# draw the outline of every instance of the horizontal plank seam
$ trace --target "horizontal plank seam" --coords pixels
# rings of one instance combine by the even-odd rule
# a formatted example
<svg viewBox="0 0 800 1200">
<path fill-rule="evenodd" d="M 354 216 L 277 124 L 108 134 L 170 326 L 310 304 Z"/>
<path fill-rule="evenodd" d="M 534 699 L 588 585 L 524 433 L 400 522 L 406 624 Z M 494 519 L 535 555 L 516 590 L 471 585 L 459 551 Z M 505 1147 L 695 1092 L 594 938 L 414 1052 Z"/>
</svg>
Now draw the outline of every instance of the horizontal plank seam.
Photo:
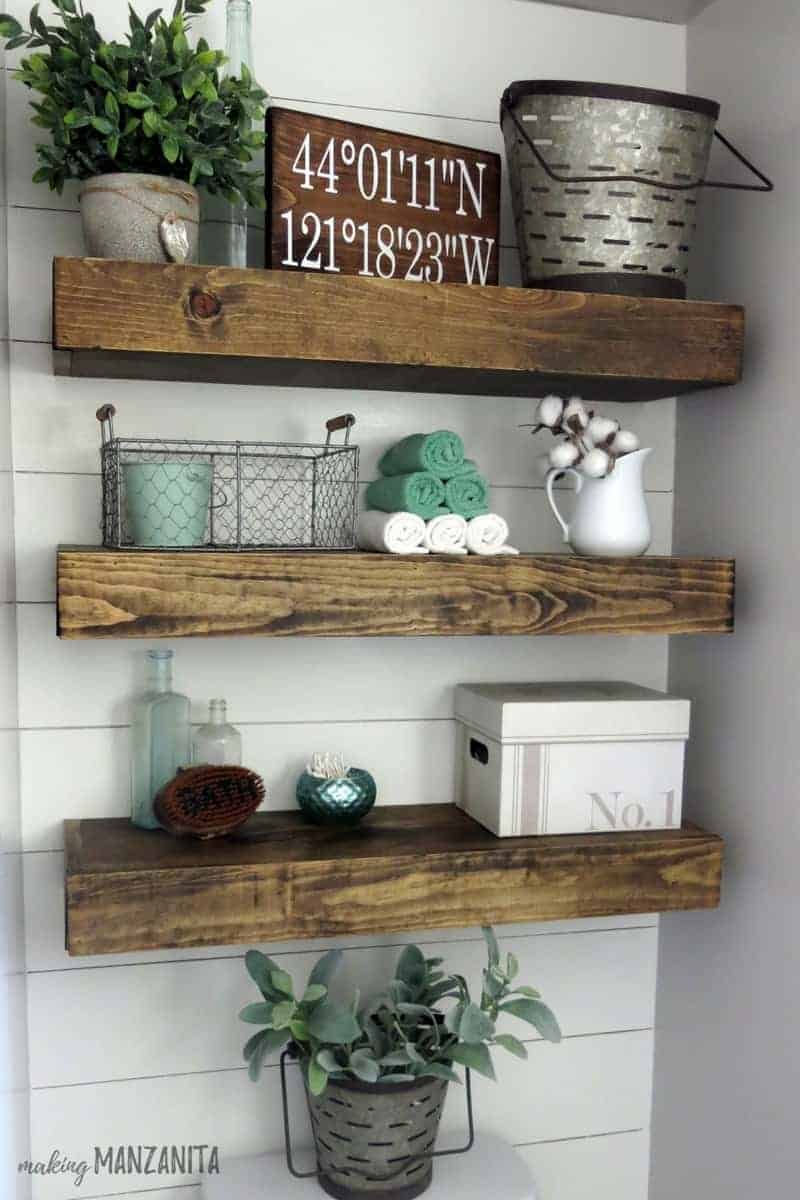
<svg viewBox="0 0 800 1200">
<path fill-rule="evenodd" d="M 55 215 L 80 217 L 80 209 L 69 207 L 52 207 L 41 205 L 35 205 L 12 203 L 5 207 L 10 211 L 51 213 Z M 514 251 L 518 249 L 518 243 L 515 241 L 511 243 L 500 241 L 497 248 L 501 251 Z M 206 219 L 201 217 L 201 225 L 228 225 L 233 223 L 215 219 Z M 248 269 L 267 269 L 260 265 L 254 264 Z M 266 236 L 266 230 L 258 225 L 257 230 Z M 198 266 L 204 265 L 212 267 L 219 264 L 198 264 L 188 264 Z"/>
<path fill-rule="evenodd" d="M 83 971 L 110 970 L 125 970 L 142 967 L 244 961 L 244 950 L 241 954 L 201 955 L 188 958 L 152 959 L 119 963 L 101 963 L 82 966 L 30 969 L 17 973 L 28 976 L 70 974 Z M 571 937 L 615 933 L 626 934 L 637 931 L 657 930 L 658 922 L 656 918 L 651 924 L 595 927 L 587 929 L 557 930 L 544 930 L 521 933 L 498 934 L 501 942 L 511 938 L 519 941 L 543 937 Z M 339 939 L 334 937 L 320 940 L 336 941 L 336 946 L 345 953 L 368 952 L 379 950 L 401 949 L 408 943 L 400 942 L 369 942 L 342 945 Z M 449 945 L 463 945 L 480 944 L 482 939 L 477 937 L 449 936 L 444 930 L 441 937 L 415 938 L 413 943 L 421 947 L 438 945 L 445 942 Z M 272 954 L 281 958 L 312 954 L 318 951 L 306 948 L 281 950 L 279 942 L 264 942 L 260 944 L 270 946 Z"/>
<path fill-rule="evenodd" d="M 163 1188 L 155 1188 L 139 1189 L 122 1193 L 111 1193 L 97 1194 L 84 1196 L 81 1200 L 128 1200 L 132 1197 L 148 1196 L 157 1197 L 172 1193 L 178 1190 L 191 1190 L 200 1191 L 201 1183 L 194 1184 L 173 1184 Z"/>
<path fill-rule="evenodd" d="M 459 116 L 415 110 L 405 110 L 388 107 L 346 103 L 341 101 L 329 101 L 317 99 L 312 100 L 296 97 L 272 97 L 273 101 L 281 103 L 304 104 L 314 104 L 334 108 L 341 108 L 405 116 L 422 117 L 438 120 L 450 120 L 490 126 L 494 128 L 499 124 L 495 119 Z"/>
<path fill-rule="evenodd" d="M 532 1146 L 551 1145 L 594 1140 L 611 1137 L 616 1137 L 647 1132 L 648 1128 L 644 1126 L 633 1128 L 609 1131 L 605 1133 L 598 1133 L 551 1139 L 546 1139 L 530 1142 L 517 1142 L 513 1145 L 520 1150 Z"/>
<path fill-rule="evenodd" d="M 273 726 L 278 727 L 318 725 L 386 725 L 409 724 L 454 723 L 457 718 L 450 716 L 433 717 L 363 718 L 313 720 L 251 721 L 237 719 L 237 727 L 268 728 Z M 27 726 L 9 727 L 20 732 L 79 732 L 91 730 L 124 730 L 132 728 L 129 723 L 105 725 L 49 726 Z M 191 722 L 199 727 L 203 722 Z"/>
<path fill-rule="evenodd" d="M 6 469 L 1 473 L 19 476 L 30 476 L 34 477 L 47 476 L 73 478 L 86 478 L 101 479 L 101 473 L 93 471 L 61 470 L 56 469 L 16 467 L 12 469 Z M 487 479 L 489 487 L 496 490 L 511 491 L 532 491 L 546 493 L 546 485 L 538 484 L 507 482 L 497 482 Z M 645 488 L 645 495 L 674 495 L 674 488 Z M 358 478 L 357 487 L 368 487 L 376 479 Z M 574 490 L 566 484 L 556 488 L 568 493 Z M 123 549 L 134 551 L 136 547 L 130 546 Z M 284 552 L 292 552 L 288 546 Z M 283 552 L 279 548 L 275 553 Z"/>
<path fill-rule="evenodd" d="M 536 1146 L 563 1144 L 568 1145 L 574 1143 L 646 1133 L 648 1129 L 643 1126 L 634 1128 L 608 1131 L 603 1133 L 587 1134 L 555 1139 L 546 1139 L 536 1142 L 519 1142 L 511 1143 L 515 1149 L 524 1149 Z M 178 1190 L 197 1190 L 203 1185 L 198 1184 L 176 1184 L 165 1188 L 151 1189 L 139 1189 L 133 1192 L 119 1193 L 109 1193 L 87 1196 L 83 1200 L 126 1200 L 130 1197 L 149 1196 L 155 1197 Z M 270 1152 L 278 1156 L 283 1155 L 281 1150 Z M 249 1157 L 241 1154 L 240 1158 Z"/>
<path fill-rule="evenodd" d="M 122 1083 L 152 1081 L 224 1074 L 239 1074 L 247 1072 L 248 1067 L 244 1065 L 235 1067 L 168 1073 L 152 1075 L 131 1076 L 48 1085 L 32 1085 L 31 1092 L 51 1092 L 74 1088 L 110 1086 Z M 654 1026 L 567 1035 L 562 1037 L 562 1042 L 624 1036 L 642 1033 L 654 1034 Z M 534 1047 L 547 1044 L 544 1038 L 521 1038 L 524 1044 Z M 278 1070 L 279 1063 L 266 1062 L 263 1069 Z"/>
</svg>

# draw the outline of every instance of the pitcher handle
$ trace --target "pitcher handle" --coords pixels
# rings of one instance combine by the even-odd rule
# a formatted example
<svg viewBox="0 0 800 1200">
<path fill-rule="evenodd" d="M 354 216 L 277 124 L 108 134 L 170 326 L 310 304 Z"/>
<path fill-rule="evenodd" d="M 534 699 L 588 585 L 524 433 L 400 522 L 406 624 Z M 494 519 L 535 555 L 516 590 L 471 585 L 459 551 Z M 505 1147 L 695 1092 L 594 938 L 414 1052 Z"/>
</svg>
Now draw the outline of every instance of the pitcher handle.
<svg viewBox="0 0 800 1200">
<path fill-rule="evenodd" d="M 556 468 L 550 470 L 546 478 L 546 491 L 548 500 L 553 513 L 563 533 L 563 541 L 568 543 L 570 532 L 569 527 L 563 518 L 555 502 L 553 494 L 553 485 L 558 478 L 568 475 L 574 476 L 576 481 L 575 488 L 576 497 L 580 492 L 584 482 L 584 476 L 572 467 L 560 469 Z"/>
</svg>

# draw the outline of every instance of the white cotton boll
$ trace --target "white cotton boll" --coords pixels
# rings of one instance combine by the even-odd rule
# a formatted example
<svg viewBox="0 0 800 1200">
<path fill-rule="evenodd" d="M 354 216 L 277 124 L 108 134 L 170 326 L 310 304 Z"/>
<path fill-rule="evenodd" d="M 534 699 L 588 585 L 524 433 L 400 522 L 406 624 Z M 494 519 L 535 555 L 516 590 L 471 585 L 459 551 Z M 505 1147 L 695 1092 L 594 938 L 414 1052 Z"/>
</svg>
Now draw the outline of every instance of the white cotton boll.
<svg viewBox="0 0 800 1200">
<path fill-rule="evenodd" d="M 600 448 L 594 448 L 585 456 L 581 464 L 581 469 L 584 474 L 591 478 L 601 478 L 607 475 L 611 462 L 611 457 L 606 451 Z"/>
<path fill-rule="evenodd" d="M 583 430 L 587 428 L 589 421 L 588 415 L 582 400 L 578 397 L 574 397 L 569 400 L 564 408 L 562 424 L 574 429 L 576 425 L 579 430 Z"/>
<path fill-rule="evenodd" d="M 640 440 L 632 431 L 620 430 L 614 438 L 611 448 L 615 455 L 622 455 L 631 453 L 639 449 L 640 445 Z"/>
<path fill-rule="evenodd" d="M 562 398 L 553 395 L 549 395 L 541 400 L 537 408 L 536 415 L 536 422 L 551 429 L 558 425 L 562 416 L 564 405 Z"/>
<path fill-rule="evenodd" d="M 554 446 L 550 452 L 549 457 L 551 468 L 562 469 L 562 470 L 574 465 L 580 457 L 580 453 L 577 447 L 572 443 L 568 441 L 563 441 Z"/>
<path fill-rule="evenodd" d="M 589 422 L 587 432 L 592 441 L 596 445 L 602 445 L 608 442 L 619 430 L 619 423 L 615 420 L 599 416 L 595 416 Z"/>
</svg>

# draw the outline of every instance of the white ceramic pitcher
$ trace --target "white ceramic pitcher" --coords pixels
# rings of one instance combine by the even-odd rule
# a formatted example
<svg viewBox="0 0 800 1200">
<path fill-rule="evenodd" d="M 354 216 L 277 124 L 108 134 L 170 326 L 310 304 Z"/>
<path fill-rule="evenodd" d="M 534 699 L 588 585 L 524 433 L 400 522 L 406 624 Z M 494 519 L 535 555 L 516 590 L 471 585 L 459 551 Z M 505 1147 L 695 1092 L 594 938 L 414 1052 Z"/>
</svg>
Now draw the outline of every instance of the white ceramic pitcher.
<svg viewBox="0 0 800 1200">
<path fill-rule="evenodd" d="M 546 489 L 549 503 L 563 533 L 563 538 L 578 555 L 633 557 L 644 554 L 650 544 L 652 534 L 643 485 L 643 466 L 652 449 L 644 448 L 619 458 L 611 474 L 601 479 L 588 478 L 574 468 L 554 469 L 547 474 Z M 568 526 L 557 507 L 553 492 L 554 481 L 562 475 L 572 475 L 575 479 L 576 508 L 572 520 Z"/>
</svg>

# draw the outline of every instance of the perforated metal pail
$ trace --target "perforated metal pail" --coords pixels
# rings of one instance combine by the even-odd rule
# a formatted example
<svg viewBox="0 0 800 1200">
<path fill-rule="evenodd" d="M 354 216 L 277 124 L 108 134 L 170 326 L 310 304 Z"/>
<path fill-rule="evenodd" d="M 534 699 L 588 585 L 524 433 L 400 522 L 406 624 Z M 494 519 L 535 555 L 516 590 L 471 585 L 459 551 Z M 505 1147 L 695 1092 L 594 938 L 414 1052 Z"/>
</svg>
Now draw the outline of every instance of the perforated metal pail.
<svg viewBox="0 0 800 1200">
<path fill-rule="evenodd" d="M 501 111 L 524 286 L 573 290 L 684 298 L 700 188 L 709 185 L 769 192 L 773 185 L 721 136 L 716 136 L 762 181 L 762 185 L 710 184 L 705 179 L 719 107 L 715 102 L 691 96 L 630 87 L 560 81 L 513 82 L 503 96 Z"/>
<path fill-rule="evenodd" d="M 412 1200 L 430 1187 L 433 1167 L 432 1158 L 448 1084 L 440 1079 L 424 1078 L 409 1084 L 362 1084 L 354 1080 L 329 1081 L 325 1092 L 320 1098 L 307 1093 L 318 1163 L 319 1181 L 324 1191 L 341 1200 Z"/>
</svg>

